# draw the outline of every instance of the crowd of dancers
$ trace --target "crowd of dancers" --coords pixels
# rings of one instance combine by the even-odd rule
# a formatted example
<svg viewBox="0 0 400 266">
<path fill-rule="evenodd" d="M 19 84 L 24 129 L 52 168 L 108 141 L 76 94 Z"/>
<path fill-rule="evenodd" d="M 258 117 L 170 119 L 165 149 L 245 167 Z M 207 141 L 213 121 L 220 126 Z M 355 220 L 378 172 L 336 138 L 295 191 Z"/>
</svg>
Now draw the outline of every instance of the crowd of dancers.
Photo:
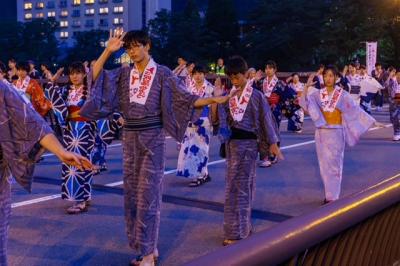
<svg viewBox="0 0 400 266">
<path fill-rule="evenodd" d="M 379 111 L 383 105 L 383 96 L 387 90 L 390 115 L 394 130 L 393 141 L 400 141 L 400 72 L 391 66 L 385 72 L 379 63 L 370 77 L 364 66 L 352 62 L 341 71 L 331 65 L 321 66 L 317 72 L 310 75 L 306 83 L 302 83 L 300 74 L 294 73 L 284 81 L 277 77 L 277 63 L 268 60 L 263 71 L 248 68 L 246 60 L 239 56 L 229 57 L 225 66 L 223 59 L 219 59 L 216 68 L 217 78 L 212 82 L 207 80 L 208 69 L 200 64 L 188 63 L 181 57 L 173 71 L 155 62 L 150 56 L 151 40 L 145 31 L 124 32 L 121 28 L 111 31 L 107 46 L 99 58 L 91 63 L 74 62 L 67 67 L 68 83 L 59 87 L 58 81 L 65 69 L 60 69 L 53 75 L 45 64 L 40 66 L 46 83 L 38 83 L 39 75 L 32 62 L 20 63 L 10 60 L 8 69 L 0 63 L 0 212 L 7 214 L 0 217 L 0 265 L 7 265 L 6 249 L 8 221 L 10 212 L 10 176 L 14 177 L 25 188 L 30 189 L 33 163 L 40 157 L 40 145 L 57 155 L 61 159 L 62 198 L 74 202 L 67 209 L 68 214 L 78 214 L 88 210 L 92 198 L 91 187 L 93 175 L 107 169 L 105 156 L 108 146 L 122 130 L 124 199 L 126 226 L 130 246 L 136 250 L 138 256 L 131 261 L 131 265 L 154 265 L 159 255 L 157 247 L 159 230 L 161 197 L 165 163 L 166 133 L 177 141 L 179 151 L 177 175 L 190 179 L 189 186 L 198 187 L 212 180 L 208 170 L 210 140 L 213 135 L 219 136 L 220 144 L 220 156 L 226 158 L 226 179 L 223 228 L 224 236 L 223 245 L 228 245 L 247 237 L 252 233 L 251 218 L 251 204 L 255 188 L 256 166 L 269 167 L 283 158 L 280 148 L 280 127 L 283 116 L 288 119 L 287 130 L 298 134 L 302 132 L 305 115 L 309 115 L 316 128 L 315 139 L 320 171 L 325 190 L 324 204 L 339 199 L 340 192 L 345 144 L 353 146 L 366 131 L 373 126 L 383 127 L 370 115 L 373 102 Z M 103 70 L 104 65 L 113 53 L 125 49 L 133 63 L 111 70 Z M 24 125 L 18 125 L 18 121 L 25 121 Z M 62 146 L 51 132 L 62 142 Z"/>
</svg>

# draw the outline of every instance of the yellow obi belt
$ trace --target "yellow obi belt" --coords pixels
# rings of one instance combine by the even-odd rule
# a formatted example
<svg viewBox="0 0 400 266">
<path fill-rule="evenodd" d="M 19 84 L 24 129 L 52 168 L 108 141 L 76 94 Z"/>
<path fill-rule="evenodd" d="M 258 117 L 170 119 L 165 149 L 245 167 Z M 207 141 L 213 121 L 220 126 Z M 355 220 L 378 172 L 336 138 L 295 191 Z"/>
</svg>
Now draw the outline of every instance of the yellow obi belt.
<svg viewBox="0 0 400 266">
<path fill-rule="evenodd" d="M 328 125 L 341 125 L 342 123 L 342 117 L 341 112 L 337 109 L 336 109 L 332 112 L 326 112 L 322 111 L 324 118 Z"/>
</svg>

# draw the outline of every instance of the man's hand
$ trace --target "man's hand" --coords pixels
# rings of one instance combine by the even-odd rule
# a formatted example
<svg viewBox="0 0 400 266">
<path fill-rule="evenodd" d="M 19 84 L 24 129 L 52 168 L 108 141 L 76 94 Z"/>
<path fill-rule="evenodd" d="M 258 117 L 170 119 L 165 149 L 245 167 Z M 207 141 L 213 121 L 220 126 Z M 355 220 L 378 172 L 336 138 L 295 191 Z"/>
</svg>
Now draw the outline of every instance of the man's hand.
<svg viewBox="0 0 400 266">
<path fill-rule="evenodd" d="M 284 158 L 283 154 L 282 154 L 280 149 L 276 143 L 271 145 L 270 146 L 270 150 L 269 148 L 270 153 L 278 157 L 279 160 L 284 160 Z"/>
<path fill-rule="evenodd" d="M 123 39 L 125 35 L 126 34 L 122 28 L 118 28 L 114 30 L 114 31 L 110 29 L 109 39 L 108 39 L 106 48 L 109 52 L 113 53 L 119 50 L 120 50 L 123 45 L 124 44 Z"/>
<path fill-rule="evenodd" d="M 58 82 L 57 81 L 63 72 L 64 71 L 64 67 L 61 68 L 57 70 L 57 71 L 52 77 L 50 81 L 52 83 Z"/>
<path fill-rule="evenodd" d="M 59 155 L 59 159 L 63 162 L 67 164 L 75 167 L 82 171 L 85 170 L 91 170 L 93 166 L 92 165 L 90 161 L 86 158 L 78 154 L 66 151 L 64 151 Z"/>
<path fill-rule="evenodd" d="M 230 98 L 229 96 L 220 96 L 216 97 L 213 97 L 214 102 L 218 104 L 222 104 L 228 101 Z"/>
</svg>

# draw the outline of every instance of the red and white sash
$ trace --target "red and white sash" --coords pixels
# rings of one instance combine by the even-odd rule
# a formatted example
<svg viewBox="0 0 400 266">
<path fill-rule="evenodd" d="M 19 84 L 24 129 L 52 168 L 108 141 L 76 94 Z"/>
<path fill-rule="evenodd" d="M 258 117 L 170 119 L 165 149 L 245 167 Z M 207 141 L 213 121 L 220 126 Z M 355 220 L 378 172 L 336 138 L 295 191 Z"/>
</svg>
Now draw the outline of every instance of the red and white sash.
<svg viewBox="0 0 400 266">
<path fill-rule="evenodd" d="M 320 97 L 322 109 L 325 112 L 332 112 L 334 111 L 339 100 L 342 94 L 343 90 L 340 86 L 336 86 L 330 97 L 329 94 L 326 88 L 324 88 L 320 89 Z"/>
<path fill-rule="evenodd" d="M 247 107 L 251 96 L 253 91 L 253 87 L 250 85 L 253 83 L 247 82 L 246 86 L 241 95 L 239 99 L 237 95 L 233 97 L 229 100 L 229 106 L 230 112 L 232 116 L 235 121 L 239 122 L 242 120 Z M 234 86 L 231 90 L 235 91 L 238 89 Z"/>
<path fill-rule="evenodd" d="M 188 74 L 185 79 L 185 85 L 188 91 L 191 92 L 193 87 L 195 87 L 195 83 L 193 79 L 190 75 L 191 74 Z"/>
<path fill-rule="evenodd" d="M 20 80 L 20 79 L 17 80 L 16 85 L 15 87 L 19 90 L 25 93 L 26 93 L 26 91 L 29 85 L 30 81 L 30 77 L 28 76 L 26 76 L 24 80 Z"/>
<path fill-rule="evenodd" d="M 191 94 L 196 95 L 201 97 L 205 97 L 204 96 L 206 92 L 207 85 L 205 81 L 202 86 L 199 88 L 196 87 L 196 85 L 192 86 L 191 85 L 190 92 Z"/>
<path fill-rule="evenodd" d="M 270 96 L 278 81 L 279 81 L 277 77 L 274 74 L 274 77 L 270 80 L 272 81 L 268 81 L 268 77 L 265 78 L 263 82 L 263 92 L 266 97 L 270 97 Z"/>
<path fill-rule="evenodd" d="M 140 74 L 135 65 L 130 72 L 130 76 L 129 93 L 130 103 L 134 102 L 143 105 L 146 103 L 152 84 L 154 80 L 157 69 L 157 65 L 152 58 L 150 59 L 140 79 Z"/>
<path fill-rule="evenodd" d="M 84 86 L 82 85 L 79 87 L 78 88 L 73 85 L 71 85 L 71 89 L 69 91 L 67 101 L 68 106 L 76 106 L 80 102 L 83 95 L 83 90 Z"/>
<path fill-rule="evenodd" d="M 296 84 L 292 83 L 291 86 L 296 92 L 302 92 L 304 89 L 304 83 L 299 82 Z"/>
</svg>

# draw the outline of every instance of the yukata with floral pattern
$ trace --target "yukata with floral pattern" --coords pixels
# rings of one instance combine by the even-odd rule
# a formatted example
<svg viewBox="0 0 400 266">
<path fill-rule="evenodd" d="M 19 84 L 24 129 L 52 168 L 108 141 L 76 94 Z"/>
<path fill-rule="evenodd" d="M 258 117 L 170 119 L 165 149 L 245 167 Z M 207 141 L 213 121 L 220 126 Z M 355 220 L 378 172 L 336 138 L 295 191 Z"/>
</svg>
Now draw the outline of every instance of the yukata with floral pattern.
<svg viewBox="0 0 400 266">
<path fill-rule="evenodd" d="M 188 178 L 202 178 L 208 176 L 208 170 L 207 166 L 209 159 L 209 145 L 212 131 L 209 116 L 209 107 L 205 107 L 200 118 L 195 123 L 189 122 L 181 146 L 178 159 L 177 176 L 182 176 Z M 187 88 L 190 93 L 202 97 L 212 97 L 214 89 L 212 85 L 207 81 L 205 80 L 202 87 L 198 88 L 194 85 Z"/>
</svg>

